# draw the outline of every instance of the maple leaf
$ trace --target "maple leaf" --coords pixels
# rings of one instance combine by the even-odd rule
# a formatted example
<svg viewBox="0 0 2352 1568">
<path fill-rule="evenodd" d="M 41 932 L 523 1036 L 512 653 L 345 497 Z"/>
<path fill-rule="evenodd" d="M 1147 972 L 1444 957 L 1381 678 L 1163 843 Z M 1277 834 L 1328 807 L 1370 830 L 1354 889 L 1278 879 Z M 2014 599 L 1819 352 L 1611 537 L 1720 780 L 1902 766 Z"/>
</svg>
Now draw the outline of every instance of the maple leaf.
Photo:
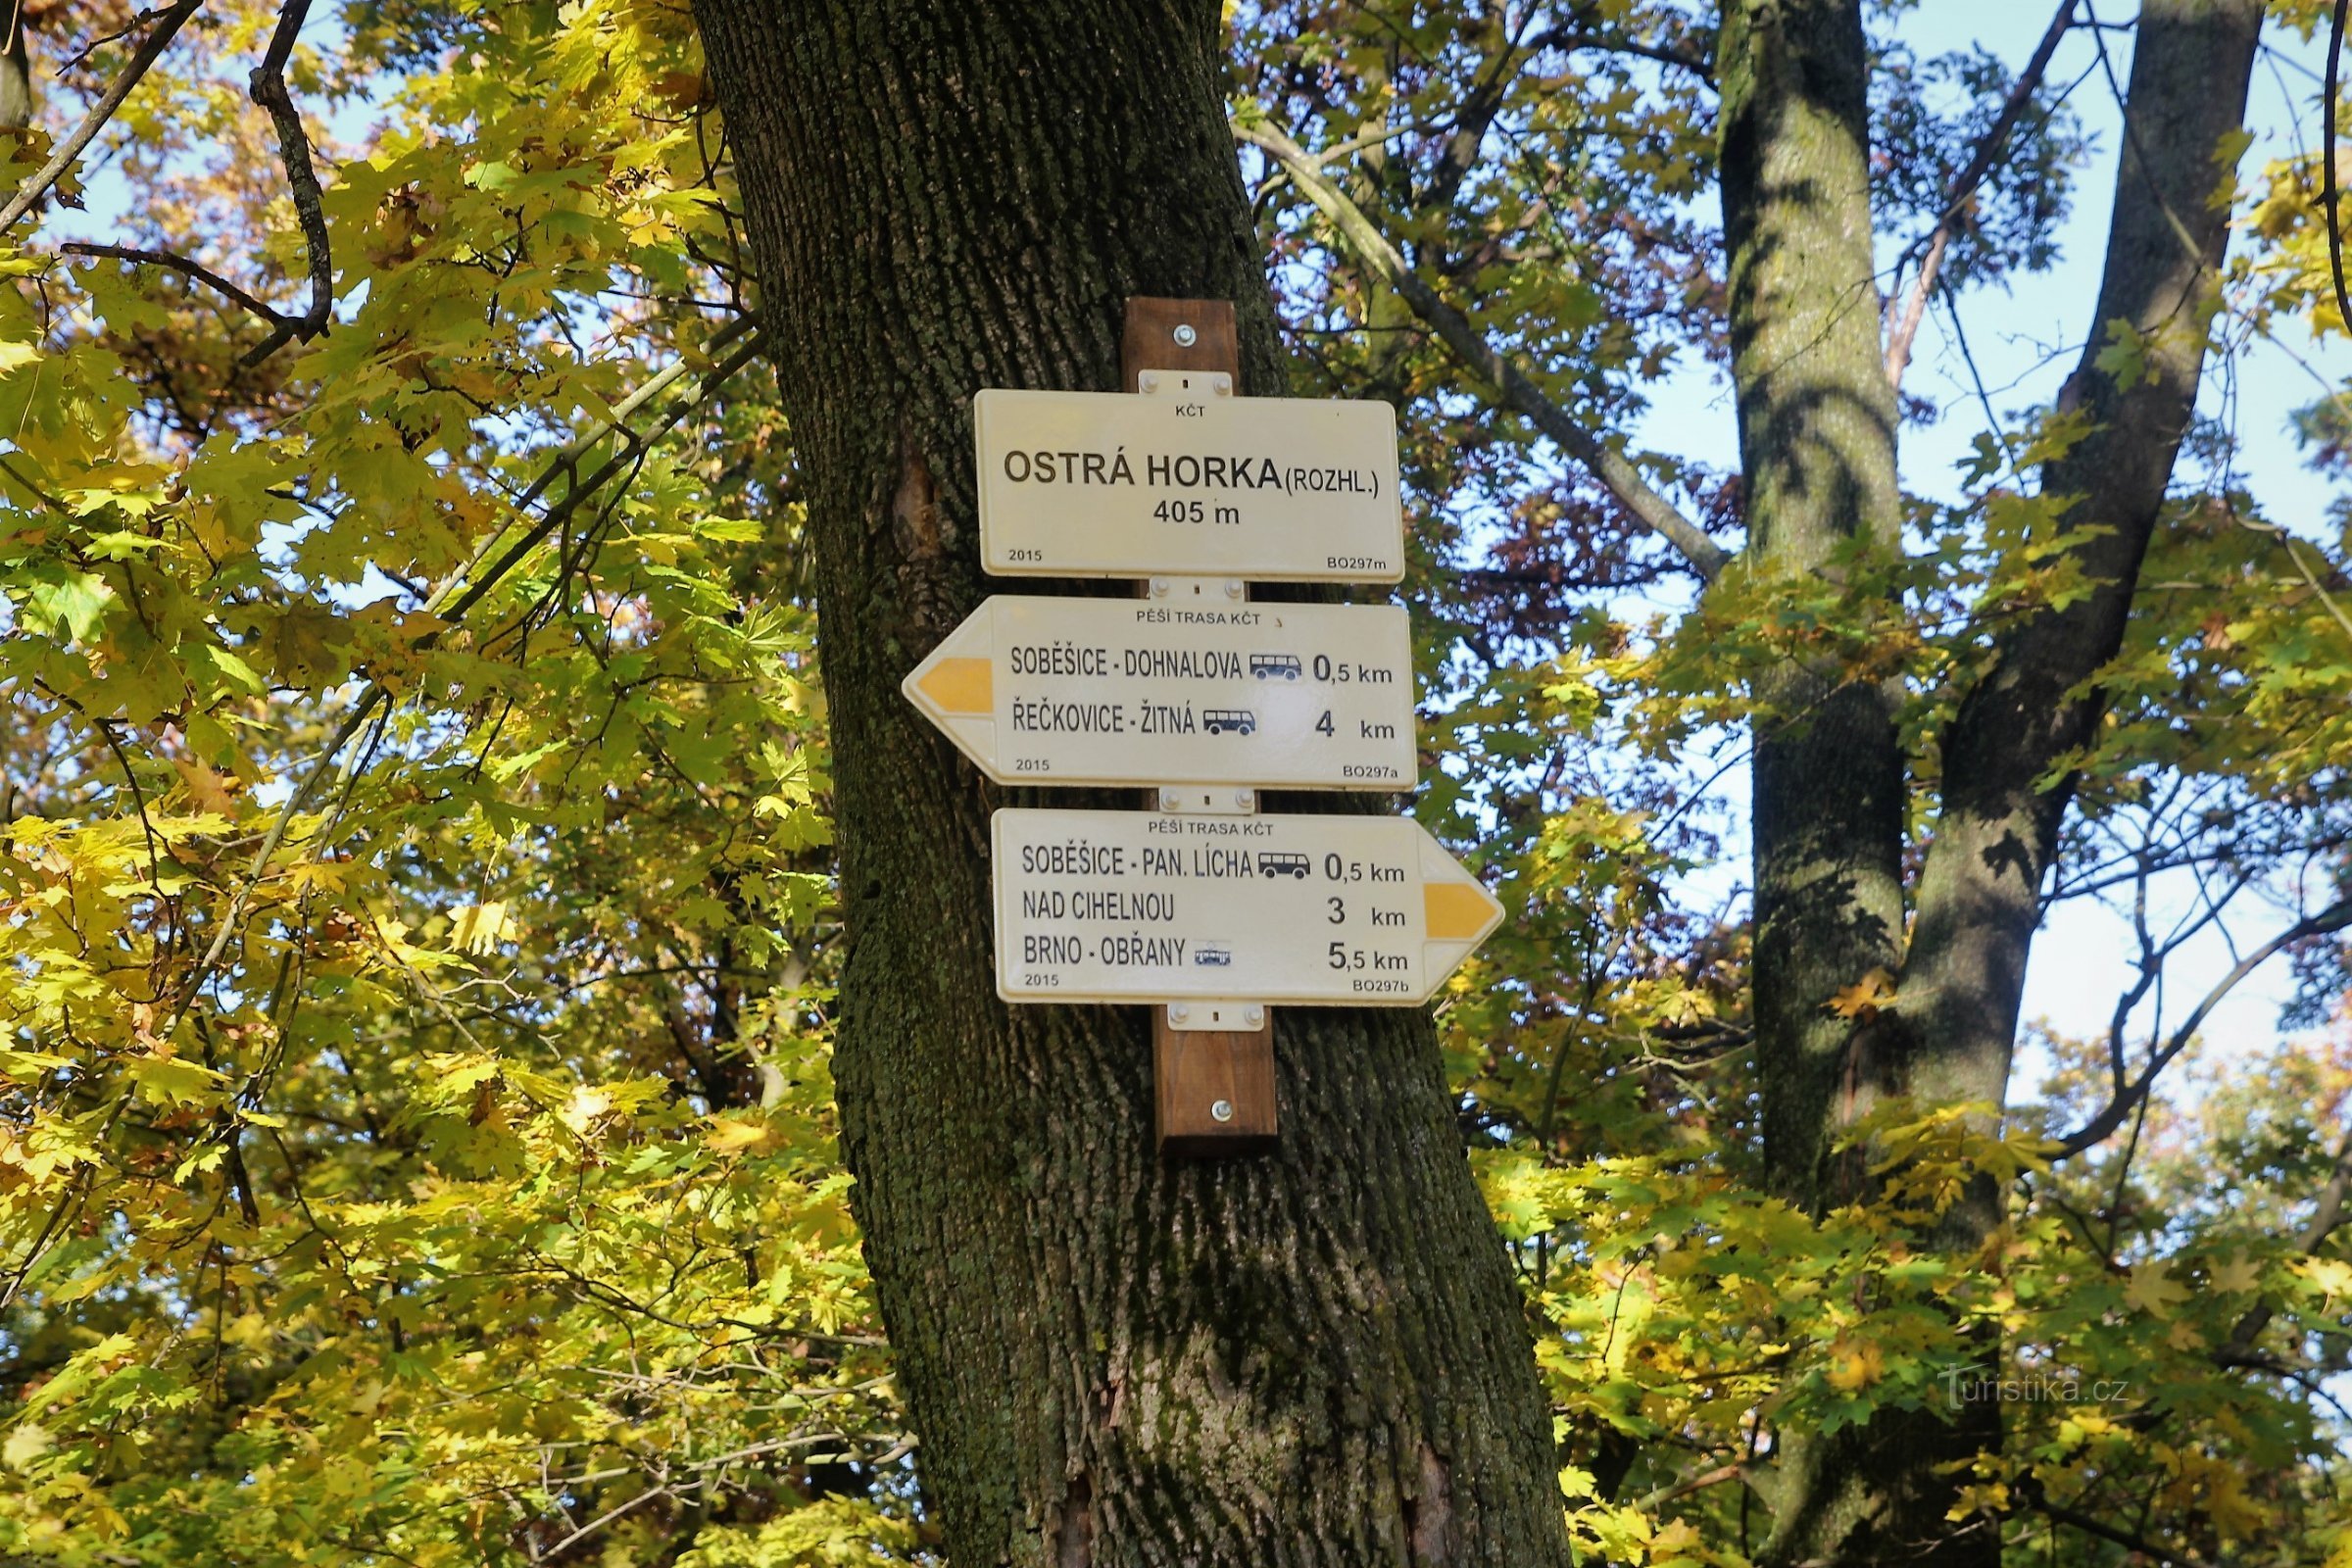
<svg viewBox="0 0 2352 1568">
<path fill-rule="evenodd" d="M 2213 1287 L 2218 1291 L 2230 1294 L 2248 1294 L 2258 1290 L 2261 1279 L 2261 1269 L 2255 1261 L 2244 1254 L 2235 1254 L 2226 1262 L 2214 1266 L 2210 1271 Z"/>
<path fill-rule="evenodd" d="M 2126 1301 L 2135 1309 L 2162 1318 L 2170 1316 L 2172 1306 L 2188 1298 L 2190 1291 L 2171 1278 L 2168 1265 L 2160 1260 L 2138 1264 L 2132 1269 L 2124 1293 Z"/>
<path fill-rule="evenodd" d="M 1835 993 L 1825 1006 L 1838 1016 L 1865 1023 L 1870 1022 L 1881 1010 L 1893 1007 L 1898 999 L 1892 976 L 1883 968 L 1874 968 L 1860 980 Z"/>
<path fill-rule="evenodd" d="M 242 784 L 232 776 L 220 773 L 198 759 L 174 757 L 170 760 L 187 790 L 192 805 L 201 812 L 224 815 L 233 814 L 235 795 Z"/>
</svg>

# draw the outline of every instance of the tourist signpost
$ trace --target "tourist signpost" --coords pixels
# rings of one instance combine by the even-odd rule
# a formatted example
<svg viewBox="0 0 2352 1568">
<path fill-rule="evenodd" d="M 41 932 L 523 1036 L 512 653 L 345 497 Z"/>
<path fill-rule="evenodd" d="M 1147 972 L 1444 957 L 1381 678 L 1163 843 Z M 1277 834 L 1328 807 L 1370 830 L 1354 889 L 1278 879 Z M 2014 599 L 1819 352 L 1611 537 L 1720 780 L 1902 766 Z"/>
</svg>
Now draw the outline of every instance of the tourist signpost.
<svg viewBox="0 0 2352 1568">
<path fill-rule="evenodd" d="M 1163 601 L 999 596 L 990 598 L 906 678 L 904 691 L 989 776 L 1001 782 L 1092 785 L 1189 783 L 1393 791 L 1411 788 L 1417 769 L 1409 624 L 1402 608 L 1241 602 L 1171 604 Z"/>
<path fill-rule="evenodd" d="M 1501 906 L 1415 821 L 1387 815 L 1256 814 L 1260 788 L 1409 791 L 1417 775 L 1409 623 L 1399 607 L 1250 602 L 1249 581 L 1396 581 L 1404 564 L 1394 416 L 1386 404 L 1236 397 L 1233 308 L 1212 301 L 1131 300 L 1124 355 L 1133 394 L 983 390 L 974 401 L 983 563 L 993 574 L 1144 579 L 1138 599 L 992 596 L 905 678 L 903 692 L 993 780 L 1015 784 L 1152 787 L 1146 811 L 1001 808 L 992 821 L 998 994 L 1012 1003 L 1153 1004 L 1159 1141 L 1169 1152 L 1229 1153 L 1268 1146 L 1276 1131 L 1269 1005 L 1420 1005 L 1501 920 Z"/>
</svg>

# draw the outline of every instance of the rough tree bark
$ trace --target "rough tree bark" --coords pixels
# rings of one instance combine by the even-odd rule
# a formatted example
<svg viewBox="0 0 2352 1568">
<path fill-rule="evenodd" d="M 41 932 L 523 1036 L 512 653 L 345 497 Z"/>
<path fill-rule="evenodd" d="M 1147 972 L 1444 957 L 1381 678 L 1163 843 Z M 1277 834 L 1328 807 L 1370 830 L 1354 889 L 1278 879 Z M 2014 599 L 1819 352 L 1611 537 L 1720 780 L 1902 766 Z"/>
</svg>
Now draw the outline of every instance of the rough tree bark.
<svg viewBox="0 0 2352 1568">
<path fill-rule="evenodd" d="M 1848 1195 L 1857 1176 L 1827 1157 L 1834 1136 L 1884 1095 L 1909 1096 L 1924 1105 L 2004 1101 L 2029 947 L 2073 781 L 2043 784 L 2053 766 L 2093 735 L 2102 708 L 2092 677 L 2120 647 L 2136 577 L 2191 413 L 2227 233 L 2225 139 L 2240 125 L 2261 10 L 2260 0 L 2147 0 L 2137 29 L 2117 190 L 2094 332 L 2065 397 L 2087 414 L 2090 434 L 2042 476 L 2045 493 L 2070 499 L 2076 553 L 2098 591 L 2075 605 L 2016 622 L 1941 740 L 1940 808 L 1906 945 L 1902 881 L 1904 764 L 1894 726 L 1896 688 L 1830 664 L 1785 668 L 1759 681 L 1754 772 L 1755 1005 L 1767 1169 L 1782 1194 L 1816 1211 Z M 1734 352 L 1751 540 L 1742 570 L 1818 573 L 1847 540 L 1897 549 L 1892 397 L 1879 363 L 1867 188 L 1866 52 L 1857 0 L 1737 0 L 1727 6 L 1720 49 L 1722 165 Z M 1966 1460 L 1999 1443 L 1997 1411 L 1985 1405 L 1947 1412 L 1887 1410 L 1833 1439 L 1783 1433 L 1767 1563 L 1997 1564 L 2001 1541 L 1992 1520 L 1948 1521 Z M 1824 1006 L 1834 992 L 1879 970 L 1901 999 L 1873 1024 L 1851 1026 Z M 2147 342 L 2143 379 L 2127 389 L 2096 363 L 2119 320 Z M 1998 1214 L 1988 1186 L 1949 1219 L 1939 1242 L 1966 1250 Z"/>
<path fill-rule="evenodd" d="M 859 1220 L 914 1424 L 926 1495 L 957 1564 L 1539 1564 L 1567 1562 L 1549 1422 L 1507 1261 L 1467 1171 L 1427 1021 L 1416 1013 L 1279 1010 L 1281 1151 L 1258 1160 L 1167 1167 L 1152 1154 L 1148 1036 L 1142 1009 L 1004 1006 L 994 999 L 987 923 L 987 814 L 1001 798 L 898 696 L 898 679 L 979 601 L 968 398 L 981 386 L 1116 388 L 1122 300 L 1134 294 L 1232 298 L 1240 307 L 1247 392 L 1279 392 L 1282 368 L 1260 263 L 1224 120 L 1217 8 L 1169 0 L 697 0 L 714 86 L 731 129 L 787 414 L 807 483 L 832 732 L 849 942 L 835 1071 Z"/>
</svg>

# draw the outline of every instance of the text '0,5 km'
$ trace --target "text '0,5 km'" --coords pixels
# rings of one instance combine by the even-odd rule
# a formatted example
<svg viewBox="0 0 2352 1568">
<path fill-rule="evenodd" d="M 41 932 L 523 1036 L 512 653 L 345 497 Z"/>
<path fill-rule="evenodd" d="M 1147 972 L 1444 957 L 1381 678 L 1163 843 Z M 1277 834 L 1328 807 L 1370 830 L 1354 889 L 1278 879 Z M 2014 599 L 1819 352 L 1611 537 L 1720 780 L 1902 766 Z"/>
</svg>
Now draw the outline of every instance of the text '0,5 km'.
<svg viewBox="0 0 2352 1568">
<path fill-rule="evenodd" d="M 1396 581 L 1402 575 L 1403 553 L 1394 412 L 1386 403 L 1233 397 L 1221 372 L 1147 372 L 1145 395 L 988 389 L 974 398 L 983 561 L 990 573 L 1081 576 L 1200 575 L 1269 580 Z"/>
<path fill-rule="evenodd" d="M 1244 782 L 1254 786 L 1402 791 L 1414 786 L 1417 769 L 1409 621 L 1399 607 L 1147 601 L 999 596 L 990 599 L 905 679 L 902 690 L 983 769 L 998 781 L 1105 785 Z"/>
<path fill-rule="evenodd" d="M 998 989 L 1004 1000 L 1117 1003 L 1243 997 L 1273 1003 L 1395 1005 L 1422 1004 L 1502 917 L 1501 906 L 1416 821 L 1393 817 L 1196 815 L 1004 808 L 993 816 Z"/>
</svg>

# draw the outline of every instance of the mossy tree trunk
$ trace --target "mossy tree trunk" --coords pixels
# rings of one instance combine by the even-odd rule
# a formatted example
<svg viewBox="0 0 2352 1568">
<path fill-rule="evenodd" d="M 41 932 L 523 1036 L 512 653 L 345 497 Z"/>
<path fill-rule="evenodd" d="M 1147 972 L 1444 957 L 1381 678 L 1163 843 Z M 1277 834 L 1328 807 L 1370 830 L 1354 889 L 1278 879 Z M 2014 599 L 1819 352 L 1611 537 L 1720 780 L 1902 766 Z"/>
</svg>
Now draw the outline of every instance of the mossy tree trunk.
<svg viewBox="0 0 2352 1568">
<path fill-rule="evenodd" d="M 989 591 L 977 565 L 969 397 L 983 386 L 1116 389 L 1123 301 L 1133 295 L 1226 298 L 1240 306 L 1245 392 L 1283 390 L 1274 321 L 1222 109 L 1221 32 L 1213 4 L 1055 0 L 1003 7 L 962 0 L 697 0 L 713 80 L 736 152 L 784 401 L 806 484 L 832 729 L 848 943 L 835 1071 L 858 1217 L 915 1426 L 925 1494 L 956 1564 L 1565 1564 L 1550 1422 L 1506 1259 L 1467 1170 L 1427 1020 L 1414 1012 L 1278 1009 L 1280 1152 L 1240 1162 L 1166 1165 L 1152 1152 L 1148 1024 L 1142 1008 L 1006 1007 L 994 998 L 988 924 L 987 813 L 1014 797 L 985 784 L 897 693 L 898 680 Z"/>
</svg>

